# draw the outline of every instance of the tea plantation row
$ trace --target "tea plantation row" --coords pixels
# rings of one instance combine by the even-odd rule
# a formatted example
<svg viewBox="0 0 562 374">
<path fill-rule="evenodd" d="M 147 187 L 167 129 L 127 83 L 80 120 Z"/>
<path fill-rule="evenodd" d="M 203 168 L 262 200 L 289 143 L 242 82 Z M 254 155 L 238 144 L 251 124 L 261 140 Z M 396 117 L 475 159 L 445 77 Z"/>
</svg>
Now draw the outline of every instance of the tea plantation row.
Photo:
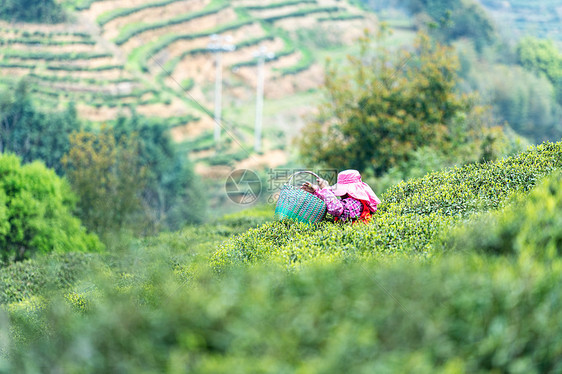
<svg viewBox="0 0 562 374">
<path fill-rule="evenodd" d="M 481 164 L 473 164 L 451 170 L 431 173 L 425 177 L 398 184 L 381 197 L 383 202 L 370 225 L 343 226 L 325 222 L 315 226 L 290 222 L 273 222 L 251 230 L 224 243 L 213 256 L 211 264 L 219 272 L 230 266 L 263 262 L 276 263 L 284 267 L 299 267 L 304 263 L 318 260 L 324 262 L 374 259 L 387 261 L 394 257 L 409 257 L 423 259 L 431 258 L 436 252 L 432 242 L 438 235 L 454 225 L 464 221 L 473 215 L 503 207 L 520 192 L 528 191 L 542 178 L 562 166 L 562 142 L 556 143 L 545 143 L 539 146 L 530 148 L 527 152 L 498 161 Z"/>
</svg>

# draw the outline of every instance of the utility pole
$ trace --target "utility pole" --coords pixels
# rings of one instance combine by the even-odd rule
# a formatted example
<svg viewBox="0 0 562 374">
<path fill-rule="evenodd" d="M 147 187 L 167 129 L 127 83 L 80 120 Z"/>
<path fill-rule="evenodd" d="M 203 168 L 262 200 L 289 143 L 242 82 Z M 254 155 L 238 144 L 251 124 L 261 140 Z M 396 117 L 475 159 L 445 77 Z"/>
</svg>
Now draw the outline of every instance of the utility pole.
<svg viewBox="0 0 562 374">
<path fill-rule="evenodd" d="M 235 46 L 232 42 L 232 36 L 223 36 L 216 34 L 211 35 L 211 42 L 208 44 L 207 49 L 215 54 L 216 75 L 215 84 L 215 96 L 214 119 L 215 123 L 214 132 L 214 141 L 216 150 L 218 151 L 220 144 L 221 124 L 222 102 L 222 52 L 229 52 L 235 50 Z"/>
<path fill-rule="evenodd" d="M 258 74 L 257 81 L 256 104 L 255 132 L 254 136 L 255 140 L 254 147 L 255 152 L 261 152 L 261 144 L 262 122 L 263 112 L 264 90 L 264 83 L 265 79 L 264 64 L 265 60 L 274 58 L 274 54 L 270 52 L 267 52 L 267 48 L 265 46 L 261 46 L 259 50 L 253 54 L 258 58 Z"/>
</svg>

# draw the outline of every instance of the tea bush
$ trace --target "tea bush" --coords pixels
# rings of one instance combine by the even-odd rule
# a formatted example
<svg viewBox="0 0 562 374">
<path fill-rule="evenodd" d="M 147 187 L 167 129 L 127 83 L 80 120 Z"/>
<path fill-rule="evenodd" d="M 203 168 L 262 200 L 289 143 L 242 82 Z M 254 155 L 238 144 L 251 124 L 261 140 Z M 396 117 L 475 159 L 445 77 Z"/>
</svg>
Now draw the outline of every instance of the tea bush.
<svg viewBox="0 0 562 374">
<path fill-rule="evenodd" d="M 326 17 L 320 17 L 316 19 L 320 22 L 333 21 L 346 21 L 353 20 L 362 19 L 366 18 L 362 15 L 360 14 L 342 13 L 344 14 L 340 14 Z"/>
<path fill-rule="evenodd" d="M 95 45 L 97 42 L 91 39 L 85 40 L 58 40 L 42 39 L 20 38 L 14 38 L 0 41 L 0 45 L 8 45 L 17 44 L 32 45 L 53 46 L 76 45 Z"/>
<path fill-rule="evenodd" d="M 562 142 L 554 143 L 547 143 L 534 147 L 530 147 L 527 152 L 497 161 L 480 164 L 473 164 L 443 172 L 434 172 L 423 177 L 399 184 L 387 191 L 381 211 L 396 214 L 406 214 L 410 213 L 425 214 L 435 212 L 441 215 L 460 216 L 467 216 L 475 212 L 498 208 L 502 205 L 507 196 L 517 191 L 527 191 L 536 185 L 537 181 L 554 170 L 562 166 Z"/>
<path fill-rule="evenodd" d="M 136 12 L 147 9 L 152 8 L 162 7 L 174 3 L 180 0 L 162 0 L 164 1 L 145 3 L 139 6 L 130 8 L 120 8 L 109 11 L 104 13 L 97 17 L 96 21 L 101 27 L 113 20 L 121 17 L 125 17 Z"/>
<path fill-rule="evenodd" d="M 261 5 L 247 5 L 242 8 L 249 10 L 258 11 L 279 8 L 307 4 L 317 4 L 317 0 L 298 0 L 296 1 L 292 0 L 284 1 Z"/>
<path fill-rule="evenodd" d="M 284 57 L 289 56 L 295 53 L 296 53 L 297 49 L 291 45 L 294 43 L 292 43 L 287 44 L 286 42 L 286 45 L 284 49 L 280 51 L 275 53 L 274 57 L 267 61 L 276 61 Z M 233 64 L 231 67 L 233 69 L 244 67 L 252 66 L 256 66 L 257 64 L 257 59 L 251 59 L 253 60 L 244 61 Z"/>
<path fill-rule="evenodd" d="M 35 37 L 50 38 L 64 36 L 70 36 L 90 40 L 92 39 L 92 35 L 90 33 L 84 32 L 59 31 L 44 32 L 37 30 L 36 31 L 30 32 L 24 31 L 21 33 L 23 37 Z M 20 33 L 18 29 L 13 30 L 18 34 Z"/>
<path fill-rule="evenodd" d="M 158 266 L 174 273 L 179 278 L 185 280 L 192 277 L 195 265 L 206 264 L 209 254 L 221 241 L 271 220 L 273 215 L 272 206 L 264 205 L 227 215 L 211 223 L 197 226 L 188 226 L 179 231 L 171 233 L 163 233 L 157 236 L 140 239 L 129 245 L 126 253 L 54 253 L 2 267 L 0 267 L 0 304 L 18 303 L 31 298 L 44 297 L 48 291 L 55 289 L 73 289 L 65 298 L 78 305 L 87 298 L 80 289 L 75 289 L 76 282 L 82 279 L 94 267 L 102 267 L 113 276 L 116 284 L 129 284 L 142 278 L 136 267 L 147 268 Z"/>
<path fill-rule="evenodd" d="M 122 70 L 124 69 L 123 65 L 105 65 L 97 67 L 82 66 L 70 65 L 63 65 L 57 66 L 53 65 L 46 66 L 46 70 L 59 71 L 66 71 L 70 72 L 79 71 L 95 71 L 97 72 L 117 69 L 118 70 Z"/>
<path fill-rule="evenodd" d="M 143 70 L 147 71 L 148 67 L 148 61 L 149 57 L 162 50 L 163 46 L 166 46 L 173 42 L 183 39 L 193 39 L 205 36 L 209 36 L 214 33 L 220 33 L 233 30 L 249 23 L 250 22 L 236 22 L 236 23 L 220 29 L 220 31 L 207 32 L 195 34 L 177 35 L 161 40 L 161 42 L 151 48 L 148 54 L 141 58 L 140 65 Z M 196 49 L 186 50 L 177 56 L 167 62 L 164 70 L 159 77 L 166 76 L 171 72 L 175 71 L 176 66 L 186 57 L 209 52 L 207 48 L 194 48 Z M 248 39 L 236 44 L 236 48 L 237 50 L 261 44 L 263 42 L 269 40 L 274 40 L 274 36 L 270 35 Z M 255 59 L 248 62 L 238 63 L 231 66 L 233 68 L 244 66 L 253 66 L 257 64 L 257 60 Z M 191 86 L 182 84 L 183 89 L 186 91 L 191 89 Z"/>
<path fill-rule="evenodd" d="M 17 68 L 34 70 L 36 67 L 36 65 L 32 64 L 26 64 L 18 62 L 17 63 L 11 62 L 6 62 L 2 61 L 4 62 L 0 62 L 0 67 L 5 68 Z"/>
<path fill-rule="evenodd" d="M 302 56 L 298 63 L 292 66 L 284 68 L 280 71 L 283 76 L 291 75 L 295 75 L 300 73 L 310 68 L 310 67 L 315 61 L 313 53 L 310 49 L 302 48 L 300 50 Z"/>
<path fill-rule="evenodd" d="M 0 313 L 0 321 L 9 318 L 13 333 L 1 343 L 6 354 L 0 356 L 0 372 L 39 373 L 43 372 L 204 373 L 354 372 L 479 373 L 495 372 L 518 373 L 556 373 L 562 371 L 562 346 L 559 337 L 562 333 L 562 292 L 559 286 L 562 281 L 562 263 L 558 260 L 548 267 L 533 261 L 521 267 L 505 258 L 485 259 L 475 256 L 451 256 L 430 267 L 403 262 L 386 266 L 362 264 L 311 266 L 295 273 L 260 267 L 225 273 L 221 280 L 208 273 L 201 273 L 187 286 L 157 268 L 151 269 L 150 283 L 115 284 L 112 280 L 97 279 L 98 295 L 69 293 L 48 299 L 6 306 Z M 7 324 L 0 324 L 0 334 L 6 334 Z"/>
<path fill-rule="evenodd" d="M 38 297 L 48 290 L 66 288 L 73 284 L 92 262 L 99 258 L 100 254 L 82 253 L 78 253 L 55 253 L 16 263 L 5 266 L 0 268 L 0 304 L 8 304 L 16 302 L 20 302 L 33 297 Z"/>
<path fill-rule="evenodd" d="M 486 216 L 469 223 L 466 227 L 454 229 L 443 241 L 444 247 L 449 250 L 458 250 L 479 252 L 500 255 L 507 255 L 516 254 L 520 255 L 523 261 L 527 261 L 529 257 L 544 260 L 551 260 L 562 255 L 562 175 L 558 171 L 544 181 L 530 193 L 519 196 L 515 203 L 503 210 Z"/>
<path fill-rule="evenodd" d="M 99 0 L 68 0 L 67 2 L 71 4 L 77 11 L 81 11 L 89 9 L 92 4 Z"/>
<path fill-rule="evenodd" d="M 76 60 L 88 60 L 90 59 L 112 57 L 112 54 L 107 52 L 76 52 L 56 53 L 52 53 L 43 51 L 33 52 L 22 50 L 5 50 L 3 52 L 4 58 L 13 58 L 33 60 L 55 61 Z"/>
<path fill-rule="evenodd" d="M 326 7 L 321 7 L 313 7 L 305 9 L 300 9 L 296 11 L 290 13 L 272 16 L 263 18 L 263 21 L 270 23 L 273 23 L 280 20 L 288 18 L 305 17 L 312 14 L 321 13 L 330 13 L 330 14 L 339 12 L 344 11 L 344 9 L 336 6 Z"/>
<path fill-rule="evenodd" d="M 229 6 L 227 3 L 215 0 L 211 4 L 212 8 L 183 15 L 170 19 L 148 24 L 134 24 L 133 26 L 124 28 L 114 40 L 117 45 L 121 45 L 126 43 L 131 38 L 142 33 L 165 27 L 179 24 L 191 21 L 201 17 L 217 13 Z"/>
<path fill-rule="evenodd" d="M 148 63 L 150 59 L 173 43 L 182 40 L 191 40 L 199 38 L 208 37 L 214 34 L 220 34 L 238 29 L 242 27 L 253 23 L 255 21 L 251 19 L 247 20 L 236 21 L 224 25 L 219 28 L 215 28 L 211 30 L 196 33 L 184 34 L 169 34 L 164 36 L 153 43 L 143 50 L 143 54 L 138 59 L 138 65 L 142 71 L 148 72 Z M 168 74 L 174 70 L 176 65 L 185 57 L 191 55 L 208 52 L 208 48 L 195 48 L 184 52 L 167 63 L 164 74 Z M 222 10 L 222 7 L 213 11 L 203 11 L 205 14 L 191 13 L 186 16 L 182 16 L 173 22 L 181 23 Z M 155 28 L 164 27 L 159 23 Z M 128 38 L 122 42 L 124 43 L 129 39 Z M 145 32 L 143 28 L 140 32 Z"/>
<path fill-rule="evenodd" d="M 455 224 L 475 214 L 503 207 L 520 191 L 529 191 L 541 178 L 562 166 L 562 142 L 542 144 L 518 155 L 497 161 L 480 164 L 472 164 L 459 168 L 432 173 L 424 177 L 400 183 L 381 196 L 383 202 L 374 216 L 373 222 L 368 225 L 341 226 L 326 222 L 315 225 L 298 224 L 291 221 L 269 223 L 249 231 L 224 243 L 211 258 L 211 264 L 218 271 L 235 264 L 250 264 L 264 261 L 273 262 L 291 268 L 319 258 L 323 261 L 356 260 L 362 258 L 388 259 L 389 255 L 401 257 L 410 256 L 421 259 L 431 257 L 434 252 L 431 244 L 436 235 Z"/>
</svg>

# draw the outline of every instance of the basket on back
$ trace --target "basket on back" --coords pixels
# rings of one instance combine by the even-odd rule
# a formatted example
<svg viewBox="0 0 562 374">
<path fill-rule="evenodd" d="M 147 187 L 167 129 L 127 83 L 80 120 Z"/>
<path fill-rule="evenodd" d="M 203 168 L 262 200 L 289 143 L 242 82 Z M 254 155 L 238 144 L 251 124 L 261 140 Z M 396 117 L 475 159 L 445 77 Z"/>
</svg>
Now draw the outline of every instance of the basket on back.
<svg viewBox="0 0 562 374">
<path fill-rule="evenodd" d="M 275 211 L 275 219 L 291 219 L 307 223 L 316 223 L 322 220 L 325 216 L 327 211 L 326 206 L 323 200 L 312 194 L 292 185 L 291 183 L 292 179 L 296 174 L 303 173 L 308 173 L 318 178 L 317 174 L 307 171 L 294 173 L 289 179 L 288 182 L 283 185 L 280 192 Z"/>
</svg>

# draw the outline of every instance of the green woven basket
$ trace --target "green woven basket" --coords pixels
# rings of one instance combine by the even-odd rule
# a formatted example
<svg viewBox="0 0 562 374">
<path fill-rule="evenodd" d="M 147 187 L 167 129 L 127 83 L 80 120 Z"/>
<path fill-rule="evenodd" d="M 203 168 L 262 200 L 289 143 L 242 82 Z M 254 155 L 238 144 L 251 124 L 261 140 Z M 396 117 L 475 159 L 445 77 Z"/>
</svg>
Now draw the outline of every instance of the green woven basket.
<svg viewBox="0 0 562 374">
<path fill-rule="evenodd" d="M 292 185 L 291 182 L 295 175 L 301 173 L 308 173 L 318 178 L 320 178 L 312 172 L 306 171 L 301 171 L 293 174 L 281 189 L 275 211 L 275 218 L 280 220 L 283 219 L 291 219 L 302 222 L 309 223 L 316 223 L 322 220 L 325 216 L 327 211 L 325 202 L 321 199 L 312 194 Z"/>
</svg>

